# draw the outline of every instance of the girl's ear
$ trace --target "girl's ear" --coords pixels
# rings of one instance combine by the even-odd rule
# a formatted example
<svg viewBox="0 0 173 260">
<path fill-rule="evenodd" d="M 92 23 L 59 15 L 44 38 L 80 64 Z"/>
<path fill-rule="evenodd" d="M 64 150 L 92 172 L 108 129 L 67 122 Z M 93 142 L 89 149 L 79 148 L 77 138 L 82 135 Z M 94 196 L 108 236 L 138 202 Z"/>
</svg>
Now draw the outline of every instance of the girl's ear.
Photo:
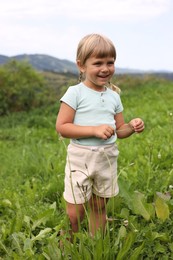
<svg viewBox="0 0 173 260">
<path fill-rule="evenodd" d="M 85 71 L 85 66 L 83 65 L 81 65 L 81 61 L 79 60 L 76 61 L 77 65 L 77 66 L 80 72 L 84 73 Z"/>
</svg>

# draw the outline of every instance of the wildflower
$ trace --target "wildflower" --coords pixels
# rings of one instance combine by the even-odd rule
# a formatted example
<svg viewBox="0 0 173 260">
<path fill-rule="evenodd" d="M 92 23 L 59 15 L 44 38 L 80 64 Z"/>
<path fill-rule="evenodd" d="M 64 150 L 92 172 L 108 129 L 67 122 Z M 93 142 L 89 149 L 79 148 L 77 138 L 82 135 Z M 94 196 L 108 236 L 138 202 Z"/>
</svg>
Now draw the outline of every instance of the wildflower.
<svg viewBox="0 0 173 260">
<path fill-rule="evenodd" d="M 161 153 L 159 151 L 158 155 L 158 159 L 161 159 Z"/>
<path fill-rule="evenodd" d="M 124 220 L 124 226 L 128 226 L 128 220 Z"/>
</svg>

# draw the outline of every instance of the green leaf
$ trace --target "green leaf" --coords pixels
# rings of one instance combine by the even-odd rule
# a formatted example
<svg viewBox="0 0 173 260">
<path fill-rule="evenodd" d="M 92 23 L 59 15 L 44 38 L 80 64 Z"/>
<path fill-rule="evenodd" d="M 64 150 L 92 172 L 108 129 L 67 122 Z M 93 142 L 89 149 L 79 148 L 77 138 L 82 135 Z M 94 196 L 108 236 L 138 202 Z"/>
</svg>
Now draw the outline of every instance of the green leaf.
<svg viewBox="0 0 173 260">
<path fill-rule="evenodd" d="M 120 216 L 125 219 L 128 219 L 129 217 L 129 210 L 126 208 L 122 208 L 121 211 Z"/>
<path fill-rule="evenodd" d="M 57 240 L 53 240 L 55 241 L 49 241 L 47 248 L 47 252 L 43 252 L 44 257 L 48 260 L 53 260 L 62 259 L 61 256 L 61 251 L 59 247 L 59 242 L 58 244 Z"/>
<path fill-rule="evenodd" d="M 13 243 L 14 241 L 15 249 L 17 249 L 19 255 L 22 256 L 23 254 L 22 248 L 21 247 L 20 240 L 19 237 L 21 236 L 16 233 L 15 233 L 11 235 L 12 239 Z"/>
<path fill-rule="evenodd" d="M 43 239 L 46 235 L 47 234 L 51 232 L 53 230 L 50 228 L 46 228 L 43 230 L 41 230 L 37 236 L 32 238 L 31 240 L 34 241 Z"/>
<path fill-rule="evenodd" d="M 169 214 L 170 214 L 169 208 L 165 201 L 160 197 L 157 197 L 155 201 L 155 206 L 156 214 L 158 218 L 164 221 L 169 218 Z"/>
<path fill-rule="evenodd" d="M 121 240 L 126 237 L 127 233 L 126 228 L 123 226 L 121 226 L 119 230 L 117 238 L 116 238 L 114 246 L 118 246 L 120 242 L 120 240 Z"/>
<path fill-rule="evenodd" d="M 126 258 L 123 257 L 125 257 L 133 244 L 135 240 L 136 234 L 132 232 L 130 232 L 125 239 L 123 245 L 118 254 L 116 260 L 121 260 Z"/>
<path fill-rule="evenodd" d="M 170 249 L 172 253 L 173 251 L 173 242 L 168 244 L 169 245 L 169 249 Z"/>
<path fill-rule="evenodd" d="M 130 209 L 131 209 L 132 199 L 132 191 L 131 191 L 129 186 L 128 183 L 121 179 L 119 179 L 120 197 L 121 195 L 125 200 Z"/>
<path fill-rule="evenodd" d="M 147 220 L 150 220 L 151 217 L 154 213 L 154 208 L 152 204 L 150 203 L 145 202 L 145 199 L 144 194 L 141 193 L 136 191 L 133 195 L 133 209 L 135 214 L 138 214 L 142 216 Z"/>
<path fill-rule="evenodd" d="M 134 250 L 130 257 L 130 260 L 138 260 L 139 259 L 139 255 L 141 254 L 144 247 L 145 242 L 144 241 L 141 245 L 134 249 Z"/>
<path fill-rule="evenodd" d="M 4 252 L 8 255 L 9 255 L 8 249 L 6 247 L 1 241 L 0 239 L 0 248 L 3 249 Z"/>
<path fill-rule="evenodd" d="M 158 242 L 155 244 L 155 248 L 156 252 L 165 253 L 166 255 L 166 247 Z"/>
<path fill-rule="evenodd" d="M 33 243 L 31 239 L 29 238 L 27 238 L 24 242 L 24 250 L 25 252 L 28 251 L 30 256 L 34 255 L 34 253 L 32 249 L 33 245 Z"/>
<path fill-rule="evenodd" d="M 126 228 L 123 226 L 121 226 L 119 230 L 118 236 L 120 239 L 126 237 L 127 233 Z"/>
<path fill-rule="evenodd" d="M 41 224 L 45 224 L 50 218 L 54 212 L 54 210 L 55 209 L 51 208 L 49 209 L 44 212 L 43 213 L 38 220 L 34 221 L 32 228 L 32 230 L 36 230 L 34 229 L 39 226 Z"/>
<path fill-rule="evenodd" d="M 129 188 L 123 180 L 121 179 L 120 183 L 119 181 L 120 191 L 120 196 L 122 196 L 125 200 L 128 206 L 135 214 L 143 216 L 146 220 L 150 220 L 153 215 L 154 217 L 154 208 L 152 204 L 151 203 L 147 203 L 145 200 L 144 194 L 140 193 L 141 192 L 135 191 L 135 192 L 129 189 L 128 191 L 128 187 Z"/>
<path fill-rule="evenodd" d="M 2 199 L 4 200 L 0 201 L 0 206 L 7 207 L 11 208 L 12 206 L 12 205 L 11 201 L 7 199 Z"/>
</svg>

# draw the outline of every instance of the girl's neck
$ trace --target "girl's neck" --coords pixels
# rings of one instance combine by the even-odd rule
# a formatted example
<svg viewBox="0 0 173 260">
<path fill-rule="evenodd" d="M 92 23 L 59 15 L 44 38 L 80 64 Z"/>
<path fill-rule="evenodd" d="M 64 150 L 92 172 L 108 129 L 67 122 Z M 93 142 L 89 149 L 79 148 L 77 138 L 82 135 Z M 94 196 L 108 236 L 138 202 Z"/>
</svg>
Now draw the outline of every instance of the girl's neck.
<svg viewBox="0 0 173 260">
<path fill-rule="evenodd" d="M 87 87 L 93 90 L 98 92 L 102 92 L 106 91 L 106 86 L 99 86 L 88 84 L 84 81 L 82 83 Z"/>
</svg>

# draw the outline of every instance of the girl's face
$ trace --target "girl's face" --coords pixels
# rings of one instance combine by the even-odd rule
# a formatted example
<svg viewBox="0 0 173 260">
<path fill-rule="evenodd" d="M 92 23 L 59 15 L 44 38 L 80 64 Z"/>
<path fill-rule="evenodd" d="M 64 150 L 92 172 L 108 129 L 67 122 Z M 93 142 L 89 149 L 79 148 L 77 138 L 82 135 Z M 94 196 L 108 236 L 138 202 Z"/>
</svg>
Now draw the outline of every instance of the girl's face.
<svg viewBox="0 0 173 260">
<path fill-rule="evenodd" d="M 78 62 L 78 66 L 79 66 L 81 72 L 84 73 L 85 77 L 84 84 L 89 87 L 97 91 L 103 91 L 105 85 L 109 82 L 115 71 L 114 61 L 115 63 L 115 61 L 113 57 L 97 58 L 93 56 L 92 56 L 88 58 L 83 66 L 80 66 L 80 62 Z"/>
</svg>

